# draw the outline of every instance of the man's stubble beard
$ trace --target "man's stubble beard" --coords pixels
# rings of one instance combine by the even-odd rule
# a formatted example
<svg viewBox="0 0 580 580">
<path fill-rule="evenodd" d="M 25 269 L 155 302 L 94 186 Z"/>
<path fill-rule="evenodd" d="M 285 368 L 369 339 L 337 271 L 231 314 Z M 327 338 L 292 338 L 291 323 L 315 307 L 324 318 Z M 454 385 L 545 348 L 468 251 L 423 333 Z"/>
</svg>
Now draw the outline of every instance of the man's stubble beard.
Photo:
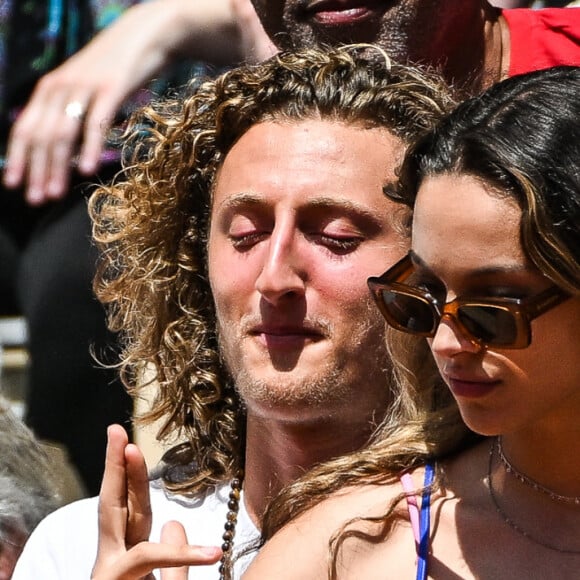
<svg viewBox="0 0 580 580">
<path fill-rule="evenodd" d="M 336 353 L 317 368 L 315 372 L 296 372 L 294 368 L 284 372 L 271 373 L 271 378 L 264 379 L 251 369 L 243 359 L 243 352 L 227 345 L 222 332 L 218 333 L 220 353 L 243 406 L 249 409 L 254 405 L 264 408 L 275 408 L 293 410 L 318 407 L 331 413 L 334 408 L 342 408 L 350 403 L 354 405 L 364 397 L 370 398 L 377 408 L 377 415 L 382 415 L 379 408 L 391 401 L 391 365 L 385 342 L 385 325 L 377 312 L 373 323 L 371 317 L 364 317 L 365 321 L 354 324 L 349 339 L 356 348 Z M 240 345 L 245 338 L 236 335 L 232 341 Z M 367 308 L 373 316 L 377 307 L 369 303 Z"/>
<path fill-rule="evenodd" d="M 366 43 L 379 45 L 393 61 L 404 63 L 414 60 L 416 56 L 418 46 L 423 44 L 420 39 L 424 33 L 417 24 L 416 8 L 403 5 L 388 13 L 388 22 L 386 19 L 375 22 L 367 22 L 363 25 L 345 26 L 333 28 L 316 27 L 305 21 L 296 21 L 295 10 L 292 6 L 288 6 L 283 18 L 283 31 L 274 35 L 274 41 L 276 45 L 285 50 L 293 50 L 324 45 L 332 46 L 346 44 Z"/>
</svg>

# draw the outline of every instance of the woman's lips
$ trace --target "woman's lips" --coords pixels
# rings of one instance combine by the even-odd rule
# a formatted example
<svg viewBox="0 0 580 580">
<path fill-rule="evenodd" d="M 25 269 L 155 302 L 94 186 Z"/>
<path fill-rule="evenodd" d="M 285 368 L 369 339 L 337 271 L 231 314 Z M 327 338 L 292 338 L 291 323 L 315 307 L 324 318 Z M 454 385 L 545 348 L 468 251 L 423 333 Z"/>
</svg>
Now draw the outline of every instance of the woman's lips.
<svg viewBox="0 0 580 580">
<path fill-rule="evenodd" d="M 448 377 L 447 382 L 454 396 L 464 398 L 478 398 L 486 396 L 498 386 L 501 381 L 477 380 L 468 380 L 461 378 L 454 378 Z"/>
<path fill-rule="evenodd" d="M 386 2 L 374 1 L 373 0 L 361 1 L 321 0 L 323 1 L 311 3 L 307 10 L 308 16 L 318 24 L 326 26 L 333 26 L 354 24 L 372 18 L 376 18 L 378 13 L 384 11 Z"/>
</svg>

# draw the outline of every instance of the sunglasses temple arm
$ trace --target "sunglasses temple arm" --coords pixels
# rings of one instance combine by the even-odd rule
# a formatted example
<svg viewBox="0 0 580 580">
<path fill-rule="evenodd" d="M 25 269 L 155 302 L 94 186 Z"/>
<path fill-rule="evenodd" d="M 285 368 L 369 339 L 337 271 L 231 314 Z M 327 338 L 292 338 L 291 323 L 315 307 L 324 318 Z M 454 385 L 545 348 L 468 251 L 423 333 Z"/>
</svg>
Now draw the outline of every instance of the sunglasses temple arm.
<svg viewBox="0 0 580 580">
<path fill-rule="evenodd" d="M 533 303 L 528 306 L 527 310 L 530 321 L 569 298 L 569 294 L 560 288 L 556 288 L 556 290 L 552 289 L 548 292 L 540 294 Z"/>
</svg>

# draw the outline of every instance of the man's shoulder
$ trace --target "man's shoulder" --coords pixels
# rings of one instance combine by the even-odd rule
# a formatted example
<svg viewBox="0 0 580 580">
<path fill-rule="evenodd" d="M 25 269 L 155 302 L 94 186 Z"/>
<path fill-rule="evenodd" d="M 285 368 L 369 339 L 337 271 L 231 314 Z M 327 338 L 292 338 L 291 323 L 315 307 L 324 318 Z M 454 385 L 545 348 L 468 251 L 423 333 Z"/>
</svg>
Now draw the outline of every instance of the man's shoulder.
<svg viewBox="0 0 580 580">
<path fill-rule="evenodd" d="M 194 510 L 209 511 L 222 509 L 226 505 L 228 500 L 229 488 L 227 484 L 222 484 L 208 487 L 203 491 L 192 494 L 183 494 L 174 492 L 168 489 L 160 478 L 150 481 L 150 493 L 152 510 L 160 509 L 164 510 L 166 509 L 178 511 L 185 510 Z"/>
<path fill-rule="evenodd" d="M 231 488 L 229 483 L 209 487 L 205 491 L 190 496 L 178 494 L 167 490 L 159 479 L 151 483 L 151 504 L 153 516 L 153 522 L 151 536 L 151 541 L 158 541 L 162 525 L 169 520 L 177 520 L 183 524 L 190 544 L 213 546 L 221 546 L 223 542 L 222 538 L 228 518 L 228 504 Z M 242 491 L 237 520 L 234 545 L 236 553 L 248 545 L 253 545 L 259 538 L 259 531 L 247 512 Z M 251 551 L 236 562 L 234 575 L 237 579 L 255 555 L 255 551 Z M 212 577 L 216 577 L 217 565 L 213 567 Z"/>
<path fill-rule="evenodd" d="M 231 489 L 229 483 L 225 483 L 208 487 L 205 491 L 190 495 L 180 494 L 167 490 L 161 480 L 153 480 L 150 485 L 151 503 L 154 519 L 157 513 L 166 516 L 173 514 L 178 515 L 187 512 L 189 518 L 207 517 L 213 520 L 222 516 L 224 519 L 228 509 L 228 502 Z M 245 505 L 242 498 L 240 502 L 240 515 L 246 516 Z"/>
<path fill-rule="evenodd" d="M 228 509 L 230 486 L 226 484 L 208 487 L 205 491 L 190 495 L 179 494 L 167 490 L 161 481 L 157 480 L 151 483 L 151 504 L 153 519 L 151 538 L 156 542 L 162 525 L 169 520 L 177 520 L 183 523 L 190 543 L 209 545 L 221 545 Z"/>
</svg>

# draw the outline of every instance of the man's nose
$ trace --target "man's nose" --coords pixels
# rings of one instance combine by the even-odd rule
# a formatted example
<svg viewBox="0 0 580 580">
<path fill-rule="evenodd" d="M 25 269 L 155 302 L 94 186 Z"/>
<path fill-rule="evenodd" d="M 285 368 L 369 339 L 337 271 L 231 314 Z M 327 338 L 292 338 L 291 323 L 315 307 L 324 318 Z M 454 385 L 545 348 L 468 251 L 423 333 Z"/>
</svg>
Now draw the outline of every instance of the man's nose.
<svg viewBox="0 0 580 580">
<path fill-rule="evenodd" d="M 304 262 L 300 254 L 300 242 L 297 238 L 295 230 L 279 228 L 273 231 L 269 241 L 261 271 L 256 281 L 256 290 L 269 302 L 274 304 L 281 300 L 304 295 L 307 273 L 303 266 Z"/>
</svg>

